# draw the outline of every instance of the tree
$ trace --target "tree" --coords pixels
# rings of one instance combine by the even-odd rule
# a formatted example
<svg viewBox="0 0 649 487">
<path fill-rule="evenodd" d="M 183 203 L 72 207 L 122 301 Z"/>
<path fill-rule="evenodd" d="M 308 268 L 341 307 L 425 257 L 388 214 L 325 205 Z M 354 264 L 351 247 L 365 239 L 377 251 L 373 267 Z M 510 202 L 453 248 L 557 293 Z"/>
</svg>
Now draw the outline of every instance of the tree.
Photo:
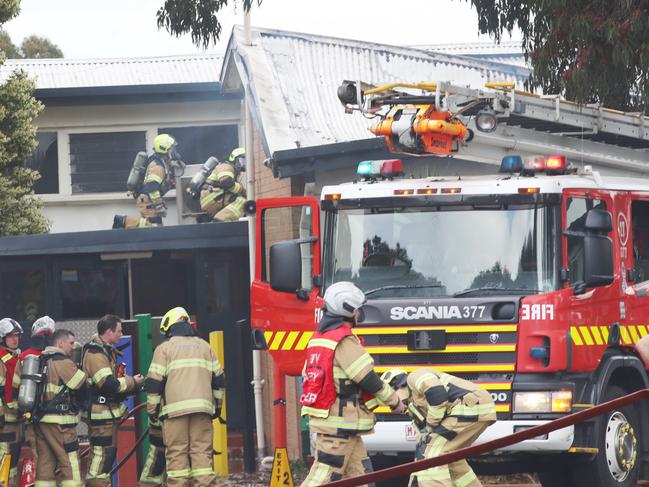
<svg viewBox="0 0 649 487">
<path fill-rule="evenodd" d="M 32 58 L 64 58 L 63 53 L 59 47 L 46 38 L 35 35 L 30 36 L 25 38 L 22 43 L 20 48 L 22 55 L 22 57 L 31 59 Z"/>
<path fill-rule="evenodd" d="M 21 56 L 17 46 L 13 43 L 8 33 L 4 30 L 0 29 L 0 50 L 5 54 L 6 58 L 13 59 L 20 58 Z"/>
<path fill-rule="evenodd" d="M 41 212 L 41 205 L 33 196 L 33 184 L 40 177 L 38 172 L 24 167 L 24 163 L 30 156 L 36 145 L 34 121 L 42 109 L 42 104 L 32 97 L 35 85 L 23 71 L 17 71 L 10 75 L 0 86 L 0 235 L 10 235 L 47 232 L 48 228 L 47 221 Z M 19 2 L 15 0 L 0 0 L 0 24 L 5 23 L 19 12 Z"/>
<path fill-rule="evenodd" d="M 157 11 L 157 23 L 159 28 L 165 28 L 168 32 L 177 37 L 190 32 L 194 44 L 207 48 L 211 43 L 215 43 L 220 37 L 222 30 L 221 24 L 217 18 L 217 13 L 228 5 L 228 0 L 165 0 L 164 5 Z M 254 0 L 242 0 L 244 11 L 250 11 Z M 230 4 L 238 4 L 237 0 L 230 0 Z M 256 0 L 257 6 L 263 0 Z"/>
<path fill-rule="evenodd" d="M 534 70 L 528 83 L 529 88 L 542 88 L 545 93 L 559 93 L 583 103 L 601 103 L 608 107 L 623 110 L 648 112 L 649 104 L 649 0 L 606 1 L 602 0 L 468 0 L 476 8 L 479 18 L 478 28 L 481 33 L 493 35 L 498 41 L 505 31 L 511 33 L 515 27 L 522 31 L 524 53 Z"/>
</svg>

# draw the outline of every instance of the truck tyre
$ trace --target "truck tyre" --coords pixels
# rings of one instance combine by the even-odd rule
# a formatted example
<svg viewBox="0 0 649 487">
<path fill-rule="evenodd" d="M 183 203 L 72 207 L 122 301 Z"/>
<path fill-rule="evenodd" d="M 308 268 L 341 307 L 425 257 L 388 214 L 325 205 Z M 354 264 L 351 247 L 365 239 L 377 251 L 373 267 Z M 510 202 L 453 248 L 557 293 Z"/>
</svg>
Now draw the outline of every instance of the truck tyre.
<svg viewBox="0 0 649 487">
<path fill-rule="evenodd" d="M 602 424 L 599 437 L 598 452 L 593 458 L 585 464 L 576 467 L 573 474 L 573 483 L 575 487 L 636 487 L 640 466 L 640 457 L 637 452 L 642 451 L 641 439 L 638 433 L 640 429 L 638 412 L 636 404 L 631 404 L 605 414 Z M 628 394 L 625 390 L 617 386 L 610 385 L 607 389 L 601 402 L 605 402 Z"/>
</svg>

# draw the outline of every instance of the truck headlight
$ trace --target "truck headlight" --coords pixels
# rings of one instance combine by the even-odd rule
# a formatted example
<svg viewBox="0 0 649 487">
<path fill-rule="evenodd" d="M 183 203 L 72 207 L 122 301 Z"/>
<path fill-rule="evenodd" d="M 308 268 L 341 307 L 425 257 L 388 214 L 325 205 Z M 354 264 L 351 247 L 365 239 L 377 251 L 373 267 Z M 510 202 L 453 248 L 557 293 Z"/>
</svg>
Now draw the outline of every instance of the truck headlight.
<svg viewBox="0 0 649 487">
<path fill-rule="evenodd" d="M 572 391 L 566 390 L 558 391 L 537 391 L 515 392 L 513 400 L 513 413 L 566 413 L 570 412 L 572 403 Z"/>
</svg>

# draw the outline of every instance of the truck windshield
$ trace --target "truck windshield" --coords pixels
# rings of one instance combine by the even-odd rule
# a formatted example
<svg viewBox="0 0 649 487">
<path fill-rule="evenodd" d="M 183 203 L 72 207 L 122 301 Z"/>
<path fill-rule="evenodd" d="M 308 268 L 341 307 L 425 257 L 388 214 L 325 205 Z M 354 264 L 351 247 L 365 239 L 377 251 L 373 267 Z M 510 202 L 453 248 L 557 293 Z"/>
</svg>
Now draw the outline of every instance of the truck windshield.
<svg viewBox="0 0 649 487">
<path fill-rule="evenodd" d="M 559 207 L 552 205 L 525 205 L 496 209 L 480 209 L 463 207 L 421 208 L 382 208 L 340 209 L 329 216 L 330 251 L 326 255 L 326 285 L 348 279 L 375 297 L 402 297 L 471 296 L 502 294 L 533 294 L 557 289 L 559 268 L 557 247 L 559 227 Z"/>
</svg>

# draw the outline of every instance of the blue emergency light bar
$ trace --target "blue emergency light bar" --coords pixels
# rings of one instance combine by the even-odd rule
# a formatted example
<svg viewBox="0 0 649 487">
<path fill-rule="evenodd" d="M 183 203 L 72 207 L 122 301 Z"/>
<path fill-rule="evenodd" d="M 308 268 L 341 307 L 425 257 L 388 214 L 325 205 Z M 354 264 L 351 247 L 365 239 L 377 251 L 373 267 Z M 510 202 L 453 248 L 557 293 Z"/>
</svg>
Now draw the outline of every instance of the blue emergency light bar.
<svg viewBox="0 0 649 487">
<path fill-rule="evenodd" d="M 520 173 L 523 169 L 523 161 L 520 155 L 509 155 L 504 157 L 503 157 L 499 171 L 499 172 L 504 173 Z"/>
</svg>

